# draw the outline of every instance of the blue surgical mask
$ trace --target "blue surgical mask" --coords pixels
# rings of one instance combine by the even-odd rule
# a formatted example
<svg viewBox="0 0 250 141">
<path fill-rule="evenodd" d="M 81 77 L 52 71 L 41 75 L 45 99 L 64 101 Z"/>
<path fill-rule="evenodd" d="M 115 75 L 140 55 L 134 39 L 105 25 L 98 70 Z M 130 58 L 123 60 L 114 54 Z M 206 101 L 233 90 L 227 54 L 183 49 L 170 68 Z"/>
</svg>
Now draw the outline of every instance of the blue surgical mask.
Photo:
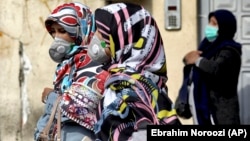
<svg viewBox="0 0 250 141">
<path fill-rule="evenodd" d="M 213 26 L 209 25 L 207 25 L 205 29 L 205 36 L 208 40 L 209 42 L 213 42 L 218 36 L 218 27 Z"/>
</svg>

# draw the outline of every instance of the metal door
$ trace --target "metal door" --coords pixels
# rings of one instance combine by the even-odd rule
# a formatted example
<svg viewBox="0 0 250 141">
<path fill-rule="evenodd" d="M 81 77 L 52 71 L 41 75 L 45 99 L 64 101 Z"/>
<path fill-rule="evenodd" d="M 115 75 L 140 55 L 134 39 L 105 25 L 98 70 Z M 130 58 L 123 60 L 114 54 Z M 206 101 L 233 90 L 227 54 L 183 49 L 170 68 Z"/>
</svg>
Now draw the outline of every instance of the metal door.
<svg viewBox="0 0 250 141">
<path fill-rule="evenodd" d="M 250 0 L 198 0 L 198 24 L 199 28 L 198 33 L 198 41 L 199 43 L 204 36 L 204 29 L 208 22 L 208 13 L 217 9 L 225 9 L 229 10 L 233 12 L 237 19 L 237 32 L 235 36 L 236 41 L 240 42 L 242 45 L 242 65 L 240 74 L 239 79 L 238 87 L 238 91 L 240 103 L 240 112 L 241 120 L 242 124 L 250 124 L 250 110 L 248 109 L 250 106 Z"/>
</svg>

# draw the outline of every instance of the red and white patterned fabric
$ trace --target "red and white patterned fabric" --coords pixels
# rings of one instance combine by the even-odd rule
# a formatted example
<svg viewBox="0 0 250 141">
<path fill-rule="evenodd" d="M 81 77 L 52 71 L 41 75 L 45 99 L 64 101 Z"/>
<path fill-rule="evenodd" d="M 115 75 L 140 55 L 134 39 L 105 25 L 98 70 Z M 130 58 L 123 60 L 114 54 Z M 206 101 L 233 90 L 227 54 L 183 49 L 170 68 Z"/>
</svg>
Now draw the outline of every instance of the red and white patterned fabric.
<svg viewBox="0 0 250 141">
<path fill-rule="evenodd" d="M 45 23 L 46 28 L 48 32 L 51 32 L 51 23 L 56 22 L 62 26 L 76 42 L 75 43 L 76 45 L 72 47 L 71 51 L 68 53 L 63 61 L 57 65 L 53 82 L 54 88 L 57 94 L 62 95 L 63 97 L 60 103 L 61 108 L 63 115 L 88 129 L 93 130 L 93 127 L 96 122 L 95 114 L 97 109 L 95 105 L 99 102 L 99 98 L 95 97 L 98 93 L 100 97 L 104 90 L 104 84 L 106 79 L 109 75 L 109 73 L 101 68 L 101 64 L 92 61 L 90 57 L 87 54 L 87 46 L 95 31 L 93 17 L 92 13 L 88 7 L 80 3 L 75 2 L 73 3 L 67 3 L 60 5 L 56 8 L 53 11 L 48 17 Z M 81 89 L 79 88 L 89 88 L 87 89 Z M 79 45 L 78 42 L 83 42 Z"/>
<path fill-rule="evenodd" d="M 94 33 L 95 29 L 94 23 L 93 16 L 91 11 L 87 6 L 77 2 L 73 2 L 75 3 L 66 3 L 61 5 L 54 9 L 50 15 L 46 18 L 45 25 L 47 30 L 50 34 L 51 28 L 51 23 L 56 22 L 62 26 L 69 34 L 75 41 L 76 45 L 87 45 L 92 37 Z"/>
</svg>

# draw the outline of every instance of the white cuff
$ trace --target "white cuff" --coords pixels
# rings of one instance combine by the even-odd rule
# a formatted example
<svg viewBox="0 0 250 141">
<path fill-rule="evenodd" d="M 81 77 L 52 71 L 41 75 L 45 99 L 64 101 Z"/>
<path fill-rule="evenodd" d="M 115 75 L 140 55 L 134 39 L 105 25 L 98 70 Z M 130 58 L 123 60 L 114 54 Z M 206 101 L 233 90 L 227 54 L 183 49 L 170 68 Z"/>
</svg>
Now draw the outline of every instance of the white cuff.
<svg viewBox="0 0 250 141">
<path fill-rule="evenodd" d="M 203 58 L 204 57 L 200 57 L 195 61 L 195 64 L 198 68 L 200 63 L 200 62 Z"/>
</svg>

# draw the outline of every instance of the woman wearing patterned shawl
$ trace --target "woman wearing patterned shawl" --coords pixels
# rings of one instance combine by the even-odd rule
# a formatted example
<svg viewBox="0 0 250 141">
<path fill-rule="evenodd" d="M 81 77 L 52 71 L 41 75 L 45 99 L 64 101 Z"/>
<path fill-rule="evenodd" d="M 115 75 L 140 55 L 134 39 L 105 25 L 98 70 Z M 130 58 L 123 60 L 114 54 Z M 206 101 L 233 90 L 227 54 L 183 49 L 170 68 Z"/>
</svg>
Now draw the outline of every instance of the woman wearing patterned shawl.
<svg viewBox="0 0 250 141">
<path fill-rule="evenodd" d="M 142 130 L 146 131 L 146 125 L 167 125 L 180 124 L 175 111 L 172 107 L 172 103 L 167 94 L 167 85 L 166 87 L 167 78 L 166 61 L 163 43 L 159 30 L 155 21 L 148 11 L 139 5 L 124 3 L 118 3 L 99 8 L 95 11 L 95 19 L 97 30 L 90 43 L 88 53 L 91 58 L 96 61 L 104 64 L 111 75 L 105 83 L 104 97 L 101 101 L 99 107 L 99 112 L 97 113 L 98 121 L 95 127 L 95 132 L 97 136 L 97 140 L 110 141 L 108 140 L 121 141 L 132 139 L 133 132 Z"/>
<path fill-rule="evenodd" d="M 52 112 L 51 109 L 58 96 L 62 97 L 59 105 L 62 113 L 61 123 L 61 141 L 80 141 L 86 136 L 90 138 L 94 138 L 93 126 L 96 122 L 96 117 L 95 110 L 99 101 L 93 101 L 93 96 L 86 92 L 79 95 L 69 95 L 69 89 L 73 87 L 73 85 L 80 89 L 82 85 L 86 86 L 97 93 L 101 94 L 104 89 L 104 82 L 109 73 L 101 69 L 101 64 L 92 61 L 90 57 L 87 54 L 87 46 L 94 33 L 95 29 L 93 17 L 92 13 L 88 7 L 80 3 L 74 3 L 67 3 L 60 5 L 56 8 L 53 11 L 48 17 L 45 22 L 46 29 L 54 39 L 53 43 L 49 49 L 49 53 L 52 60 L 58 63 L 55 73 L 55 75 L 53 83 L 54 87 L 53 89 L 47 88 L 44 89 L 42 100 L 44 103 L 46 100 L 45 113 L 40 118 L 37 123 L 37 129 L 35 133 L 35 140 L 39 140 L 39 136 L 46 125 Z M 56 129 L 55 122 L 51 130 Z"/>
<path fill-rule="evenodd" d="M 205 29 L 205 37 L 200 44 L 197 50 L 191 51 L 187 53 L 184 57 L 185 68 L 185 72 L 184 79 L 191 79 L 190 91 L 189 95 L 190 103 L 190 108 L 193 116 L 194 124 L 203 125 L 223 125 L 227 124 L 231 125 L 240 124 L 239 109 L 239 104 L 237 90 L 238 79 L 240 71 L 241 63 L 242 45 L 234 40 L 234 36 L 237 30 L 237 22 L 235 17 L 232 12 L 224 9 L 219 9 L 208 14 L 208 24 Z"/>
</svg>

